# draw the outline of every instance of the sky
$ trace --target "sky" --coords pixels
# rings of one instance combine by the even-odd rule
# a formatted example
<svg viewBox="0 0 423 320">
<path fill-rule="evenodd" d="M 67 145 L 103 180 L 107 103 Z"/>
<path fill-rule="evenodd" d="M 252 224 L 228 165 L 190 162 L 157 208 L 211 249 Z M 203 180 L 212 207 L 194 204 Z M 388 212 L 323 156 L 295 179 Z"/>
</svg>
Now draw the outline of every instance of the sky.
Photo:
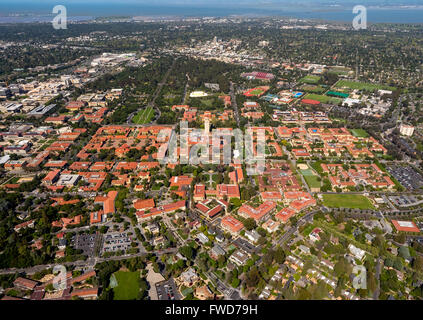
<svg viewBox="0 0 423 320">
<path fill-rule="evenodd" d="M 184 6 L 191 5 L 208 7 L 208 6 L 231 5 L 235 6 L 246 5 L 256 7 L 269 6 L 269 7 L 285 5 L 300 4 L 298 3 L 305 4 L 312 6 L 342 5 L 354 5 L 358 4 L 365 5 L 387 5 L 391 6 L 396 5 L 423 5 L 422 0 L 84 0 L 5 0 L 1 0 L 0 2 L 18 4 L 18 3 L 47 4 L 83 3 L 88 4 L 116 4 L 120 3 L 131 4 L 178 6 L 182 5 Z"/>
<path fill-rule="evenodd" d="M 96 17 L 103 16 L 207 16 L 250 15 L 266 16 L 275 15 L 292 17 L 342 21 L 350 21 L 352 17 L 352 8 L 357 5 L 365 5 L 369 11 L 369 22 L 423 23 L 423 0 L 0 0 L 0 17 L 17 14 L 35 14 L 42 15 L 51 14 L 53 7 L 57 5 L 65 5 L 68 11 L 68 16 L 92 16 Z M 401 6 L 419 6 L 419 8 L 401 8 Z"/>
</svg>

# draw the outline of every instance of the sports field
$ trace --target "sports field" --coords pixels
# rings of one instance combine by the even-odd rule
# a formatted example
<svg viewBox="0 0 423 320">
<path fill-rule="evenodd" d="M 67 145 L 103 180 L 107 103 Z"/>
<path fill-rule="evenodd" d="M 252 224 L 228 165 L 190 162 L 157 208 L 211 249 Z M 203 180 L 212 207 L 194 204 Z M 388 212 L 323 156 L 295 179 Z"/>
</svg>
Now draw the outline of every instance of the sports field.
<svg viewBox="0 0 423 320">
<path fill-rule="evenodd" d="M 322 103 L 328 103 L 337 104 L 343 101 L 343 99 L 322 95 L 316 94 L 311 94 L 309 93 L 304 96 L 304 99 L 309 99 L 316 100 Z"/>
<path fill-rule="evenodd" d="M 208 107 L 212 107 L 213 105 L 214 100 L 212 99 L 204 99 L 200 101 L 202 102 L 201 103 L 206 106 Z"/>
<path fill-rule="evenodd" d="M 151 107 L 147 107 L 139 112 L 132 118 L 133 123 L 138 124 L 146 124 L 150 122 L 154 114 L 154 109 Z"/>
<path fill-rule="evenodd" d="M 312 170 L 308 168 L 309 169 L 300 169 L 301 174 L 304 176 L 312 176 L 314 175 Z"/>
<path fill-rule="evenodd" d="M 301 89 L 307 92 L 315 93 L 320 94 L 320 93 L 324 93 L 327 89 L 324 88 L 320 86 L 310 85 L 305 85 L 301 87 Z"/>
<path fill-rule="evenodd" d="M 310 176 L 304 176 L 305 179 L 307 183 L 310 188 L 319 188 L 320 190 L 321 184 L 318 177 L 314 175 Z"/>
<path fill-rule="evenodd" d="M 312 75 L 308 75 L 299 80 L 299 82 L 311 84 L 315 84 L 319 82 L 320 78 L 319 76 Z"/>
<path fill-rule="evenodd" d="M 348 75 L 351 70 L 351 69 L 343 67 L 331 67 L 329 70 L 330 73 L 336 73 L 338 75 Z"/>
<path fill-rule="evenodd" d="M 140 272 L 132 272 L 118 271 L 114 273 L 118 285 L 113 288 L 114 296 L 114 300 L 134 300 L 136 299 L 140 289 L 139 284 Z"/>
<path fill-rule="evenodd" d="M 337 88 L 347 87 L 351 89 L 356 89 L 361 90 L 372 91 L 380 89 L 383 90 L 388 90 L 392 91 L 396 90 L 396 88 L 385 85 L 379 84 L 360 82 L 351 81 L 345 80 L 340 80 L 336 85 Z"/>
<path fill-rule="evenodd" d="M 264 86 L 263 87 L 259 87 L 250 89 L 245 92 L 244 91 L 244 95 L 248 97 L 255 96 L 259 97 L 265 93 L 269 88 Z"/>
<path fill-rule="evenodd" d="M 321 185 L 319 179 L 318 181 L 318 176 L 314 175 L 313 171 L 310 169 L 299 169 L 300 172 L 304 177 L 306 181 L 306 182 L 310 188 L 320 188 Z"/>
<path fill-rule="evenodd" d="M 368 133 L 363 129 L 352 129 L 350 130 L 352 134 L 352 135 L 358 138 L 365 138 L 369 137 Z"/>
<path fill-rule="evenodd" d="M 337 208 L 350 208 L 365 209 L 363 210 L 370 209 L 375 209 L 371 202 L 367 197 L 361 195 L 353 194 L 323 194 L 323 204 L 328 207 Z"/>
<path fill-rule="evenodd" d="M 348 98 L 349 94 L 341 92 L 335 91 L 328 91 L 326 94 L 326 95 L 331 96 L 338 97 L 344 99 L 344 98 Z"/>
</svg>

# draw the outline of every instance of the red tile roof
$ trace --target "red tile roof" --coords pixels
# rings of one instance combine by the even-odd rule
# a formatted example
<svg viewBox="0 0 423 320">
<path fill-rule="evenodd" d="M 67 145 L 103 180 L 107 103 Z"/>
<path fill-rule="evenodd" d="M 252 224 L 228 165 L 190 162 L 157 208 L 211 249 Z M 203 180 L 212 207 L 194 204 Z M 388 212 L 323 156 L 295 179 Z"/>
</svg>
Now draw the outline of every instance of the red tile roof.
<svg viewBox="0 0 423 320">
<path fill-rule="evenodd" d="M 99 196 L 96 197 L 94 202 L 97 203 L 103 203 L 103 210 L 104 214 L 111 214 L 115 213 L 115 200 L 118 194 L 118 191 L 113 190 L 108 192 L 107 197 L 103 197 Z"/>
<path fill-rule="evenodd" d="M 73 290 L 71 294 L 72 297 L 76 296 L 80 297 L 97 296 L 98 296 L 98 289 L 96 286 L 95 288 L 83 289 L 81 289 Z"/>
<path fill-rule="evenodd" d="M 217 193 L 218 198 L 222 198 L 227 195 L 228 199 L 233 198 L 240 198 L 240 194 L 238 185 L 236 184 L 231 184 L 233 185 L 227 184 L 221 184 L 217 185 Z"/>
<path fill-rule="evenodd" d="M 60 169 L 56 169 L 56 170 L 51 171 L 44 177 L 43 182 L 51 183 L 55 182 L 54 181 L 58 176 L 60 172 Z"/>
<path fill-rule="evenodd" d="M 320 103 L 320 101 L 309 99 L 302 99 L 301 102 L 305 104 L 314 105 L 319 105 Z"/>
<path fill-rule="evenodd" d="M 282 200 L 282 196 L 280 192 L 278 191 L 268 191 L 264 192 L 261 192 L 261 196 L 263 200 L 264 201 L 268 200 L 275 201 L 280 201 Z"/>
<path fill-rule="evenodd" d="M 227 215 L 221 221 L 221 223 L 222 227 L 227 229 L 234 233 L 236 233 L 243 229 L 243 223 L 231 216 Z"/>
<path fill-rule="evenodd" d="M 28 279 L 20 277 L 19 277 L 14 281 L 14 285 L 20 287 L 27 288 L 25 289 L 33 290 L 36 286 L 38 283 L 38 282 Z"/>
<path fill-rule="evenodd" d="M 413 232 L 420 232 L 420 231 L 416 224 L 412 221 L 406 221 L 390 220 L 398 231 Z"/>
<path fill-rule="evenodd" d="M 276 208 L 276 203 L 272 201 L 266 201 L 257 208 L 254 208 L 248 205 L 244 204 L 239 208 L 238 213 L 249 217 L 252 218 L 257 221 L 261 219 L 268 214 L 273 210 Z"/>
<path fill-rule="evenodd" d="M 140 200 L 136 200 L 133 205 L 136 210 L 147 210 L 155 207 L 155 204 L 154 199 L 147 199 L 143 200 L 139 199 Z"/>
</svg>

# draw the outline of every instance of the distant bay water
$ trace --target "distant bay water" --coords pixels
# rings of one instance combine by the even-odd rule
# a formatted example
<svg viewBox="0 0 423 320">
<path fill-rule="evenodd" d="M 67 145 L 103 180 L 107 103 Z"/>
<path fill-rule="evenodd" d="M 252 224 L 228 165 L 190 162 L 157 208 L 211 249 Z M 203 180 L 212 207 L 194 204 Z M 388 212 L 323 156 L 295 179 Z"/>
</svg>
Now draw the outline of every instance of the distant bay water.
<svg viewBox="0 0 423 320">
<path fill-rule="evenodd" d="M 269 9 L 265 8 L 221 7 L 188 7 L 180 6 L 176 7 L 162 6 L 150 6 L 131 4 L 107 3 L 109 4 L 71 4 L 65 3 L 69 19 L 75 21 L 91 20 L 96 17 L 125 16 L 162 17 L 217 17 L 240 16 L 279 16 L 296 18 L 301 19 L 315 19 L 332 21 L 351 22 L 354 16 L 350 8 L 332 8 L 316 9 L 285 7 L 275 8 Z M 51 11 L 54 5 L 46 3 L 4 3 L 0 2 L 0 23 L 41 22 L 46 22 L 51 21 L 52 17 Z M 368 8 L 368 21 L 371 23 L 423 23 L 423 6 L 421 7 L 391 8 Z"/>
</svg>

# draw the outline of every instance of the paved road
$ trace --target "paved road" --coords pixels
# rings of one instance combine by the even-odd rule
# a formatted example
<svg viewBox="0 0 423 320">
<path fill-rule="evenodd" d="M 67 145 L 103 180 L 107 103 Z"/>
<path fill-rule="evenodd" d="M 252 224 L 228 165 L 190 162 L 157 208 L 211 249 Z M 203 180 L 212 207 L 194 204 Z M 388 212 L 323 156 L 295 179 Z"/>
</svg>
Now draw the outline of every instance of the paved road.
<svg viewBox="0 0 423 320">
<path fill-rule="evenodd" d="M 380 275 L 383 261 L 382 261 L 380 257 L 377 260 L 376 268 L 376 272 L 375 276 L 377 283 L 378 283 L 377 288 L 373 294 L 373 298 L 374 300 L 378 300 L 379 299 L 380 289 Z"/>
<path fill-rule="evenodd" d="M 239 113 L 238 109 L 237 102 L 234 89 L 234 83 L 232 82 L 230 82 L 230 94 L 233 108 L 235 112 L 235 114 L 234 114 L 236 119 L 238 128 L 240 127 Z"/>
<path fill-rule="evenodd" d="M 184 89 L 184 93 L 182 99 L 182 104 L 184 105 L 186 104 L 187 92 L 189 87 L 189 83 L 190 79 L 188 73 L 186 73 L 187 81 Z"/>
<path fill-rule="evenodd" d="M 94 268 L 95 264 L 107 261 L 118 260 L 123 260 L 143 256 L 148 253 L 144 251 L 136 254 L 130 254 L 119 256 L 114 256 L 106 258 L 91 258 L 84 261 L 81 260 L 73 262 L 66 262 L 58 264 L 37 265 L 37 266 L 26 268 L 16 268 L 4 269 L 0 270 L 0 275 L 9 274 L 24 273 L 29 274 L 33 274 L 40 271 L 54 267 L 55 265 L 59 265 L 79 267 Z M 154 253 L 159 256 L 170 253 L 176 253 L 178 249 L 176 248 L 171 248 L 157 251 L 153 251 L 150 253 Z"/>
<path fill-rule="evenodd" d="M 208 277 L 216 286 L 219 291 L 224 294 L 226 300 L 242 300 L 239 290 L 233 288 L 229 288 L 226 284 L 216 277 L 213 273 L 209 272 L 207 273 L 206 273 Z"/>
<path fill-rule="evenodd" d="M 290 229 L 284 234 L 282 236 L 277 242 L 277 244 L 282 245 L 298 230 L 298 226 L 303 223 L 307 221 L 307 222 L 311 221 L 312 217 L 318 212 L 321 210 L 319 209 L 320 210 L 315 210 L 307 213 L 302 217 L 298 220 L 296 224 L 290 227 Z M 325 208 L 322 209 L 325 210 Z"/>
<path fill-rule="evenodd" d="M 170 220 L 169 217 L 165 216 L 163 216 L 163 221 L 166 226 L 172 233 L 181 243 L 181 245 L 185 245 L 186 242 L 182 237 L 177 231 Z"/>
</svg>

